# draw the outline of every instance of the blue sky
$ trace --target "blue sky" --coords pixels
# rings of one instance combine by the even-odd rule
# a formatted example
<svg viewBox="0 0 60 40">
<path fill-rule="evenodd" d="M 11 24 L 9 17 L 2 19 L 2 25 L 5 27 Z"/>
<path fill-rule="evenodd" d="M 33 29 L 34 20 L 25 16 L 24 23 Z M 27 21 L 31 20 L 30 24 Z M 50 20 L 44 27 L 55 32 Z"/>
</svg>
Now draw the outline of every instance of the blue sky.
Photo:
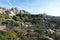
<svg viewBox="0 0 60 40">
<path fill-rule="evenodd" d="M 20 9 L 22 9 L 28 11 L 33 14 L 45 13 L 49 15 L 58 16 L 60 16 L 60 0 L 0 0 L 0 6 L 3 7 L 9 8 L 16 7 Z"/>
</svg>

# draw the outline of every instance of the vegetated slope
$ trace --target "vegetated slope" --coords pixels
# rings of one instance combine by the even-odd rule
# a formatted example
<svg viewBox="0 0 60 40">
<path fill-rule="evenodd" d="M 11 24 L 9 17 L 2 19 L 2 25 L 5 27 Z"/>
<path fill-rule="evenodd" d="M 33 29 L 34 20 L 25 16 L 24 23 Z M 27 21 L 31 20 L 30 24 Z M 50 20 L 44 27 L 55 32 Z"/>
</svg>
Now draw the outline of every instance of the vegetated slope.
<svg viewBox="0 0 60 40">
<path fill-rule="evenodd" d="M 45 38 L 45 34 L 44 33 L 42 33 L 42 30 L 44 30 L 49 28 L 54 30 L 54 29 L 60 29 L 60 17 L 50 16 L 45 14 L 36 14 L 36 15 L 35 14 L 30 14 L 30 13 L 24 10 L 19 10 L 15 8 L 15 9 L 12 8 L 11 10 L 10 9 L 7 10 L 7 9 L 3 9 L 3 10 L 1 9 L 0 10 L 2 10 L 2 11 L 0 11 L 0 26 L 4 27 L 3 26 L 6 26 L 6 29 L 5 29 L 6 31 L 3 31 L 3 29 L 2 30 L 0 30 L 2 32 L 0 33 L 0 38 L 1 40 L 9 40 L 10 39 L 10 40 L 29 40 L 30 39 L 30 40 L 40 40 L 41 39 L 41 36 L 44 36 L 43 40 Z M 3 12 L 3 10 L 6 10 Z M 11 13 L 12 10 L 13 13 Z M 15 15 L 13 15 L 14 13 Z M 8 10 L 10 10 L 8 11 Z M 10 15 L 10 14 L 12 14 Z M 18 11 L 17 10 L 18 10 Z M 18 12 L 19 11 L 19 12 Z"/>
</svg>

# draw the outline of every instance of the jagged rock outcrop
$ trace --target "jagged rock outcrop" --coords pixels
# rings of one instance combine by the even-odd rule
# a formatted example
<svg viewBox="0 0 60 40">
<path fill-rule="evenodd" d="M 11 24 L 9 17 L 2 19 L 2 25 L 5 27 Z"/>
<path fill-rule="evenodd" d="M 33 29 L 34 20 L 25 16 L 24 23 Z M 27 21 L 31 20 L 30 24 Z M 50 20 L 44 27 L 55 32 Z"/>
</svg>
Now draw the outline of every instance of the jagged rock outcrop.
<svg viewBox="0 0 60 40">
<path fill-rule="evenodd" d="M 0 7 L 0 13 L 3 14 L 7 14 L 11 16 L 18 14 L 25 14 L 30 13 L 24 10 L 19 10 L 18 8 L 14 8 L 8 9 Z"/>
<path fill-rule="evenodd" d="M 1 7 L 0 8 L 0 13 L 3 14 L 1 13 L 5 14 L 6 9 Z"/>
</svg>

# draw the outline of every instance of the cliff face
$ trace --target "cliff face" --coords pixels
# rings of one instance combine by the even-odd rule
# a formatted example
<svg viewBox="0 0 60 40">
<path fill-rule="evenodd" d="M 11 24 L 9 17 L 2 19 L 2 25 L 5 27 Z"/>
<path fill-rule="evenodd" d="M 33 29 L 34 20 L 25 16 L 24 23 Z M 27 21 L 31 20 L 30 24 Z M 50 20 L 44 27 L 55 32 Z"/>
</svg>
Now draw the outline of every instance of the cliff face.
<svg viewBox="0 0 60 40">
<path fill-rule="evenodd" d="M 2 13 L 0 14 L 5 13 L 6 9 L 1 7 L 0 8 L 0 13 Z"/>
<path fill-rule="evenodd" d="M 14 8 L 8 9 L 0 7 L 0 13 L 3 14 L 1 13 L 6 14 L 7 14 L 11 16 L 21 13 L 20 14 L 22 13 L 23 15 L 25 12 L 28 13 L 30 13 L 24 10 L 19 10 L 18 8 Z"/>
</svg>

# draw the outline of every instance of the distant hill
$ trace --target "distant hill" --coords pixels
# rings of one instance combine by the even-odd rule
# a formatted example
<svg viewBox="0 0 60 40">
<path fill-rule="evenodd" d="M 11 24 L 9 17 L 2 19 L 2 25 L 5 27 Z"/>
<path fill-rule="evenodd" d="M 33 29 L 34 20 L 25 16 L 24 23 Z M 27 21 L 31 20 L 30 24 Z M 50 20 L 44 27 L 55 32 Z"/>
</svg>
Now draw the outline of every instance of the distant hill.
<svg viewBox="0 0 60 40">
<path fill-rule="evenodd" d="M 44 14 L 31 14 L 28 12 L 24 10 L 20 10 L 16 8 L 7 9 L 5 8 L 0 7 L 0 14 L 1 18 L 0 19 L 3 18 L 5 19 L 3 20 L 7 20 L 12 21 L 12 20 L 17 22 L 19 21 L 21 23 L 20 26 L 21 24 L 26 22 L 31 24 L 35 27 L 38 27 L 41 28 L 39 27 L 44 28 L 48 28 L 57 29 L 58 28 L 59 30 L 60 26 L 60 20 L 59 22 L 60 18 L 60 17 L 52 16 Z M 9 20 L 10 18 L 11 20 Z M 14 17 L 11 17 L 12 16 Z M 28 24 L 27 23 L 27 25 L 28 25 Z"/>
</svg>

